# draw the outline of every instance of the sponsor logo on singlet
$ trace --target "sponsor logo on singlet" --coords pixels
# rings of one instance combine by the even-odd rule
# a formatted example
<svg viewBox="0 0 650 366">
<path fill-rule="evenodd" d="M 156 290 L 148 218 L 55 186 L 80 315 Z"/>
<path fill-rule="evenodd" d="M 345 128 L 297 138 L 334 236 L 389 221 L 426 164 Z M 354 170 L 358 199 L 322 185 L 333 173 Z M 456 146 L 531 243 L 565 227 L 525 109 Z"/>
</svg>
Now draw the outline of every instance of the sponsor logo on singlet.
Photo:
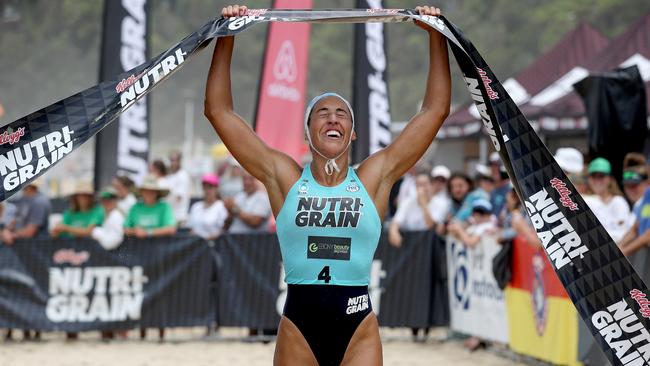
<svg viewBox="0 0 650 366">
<path fill-rule="evenodd" d="M 354 181 L 353 181 L 346 187 L 346 191 L 354 193 L 354 192 L 358 192 L 360 190 L 360 186 Z"/>
<path fill-rule="evenodd" d="M 351 238 L 341 237 L 308 236 L 307 258 L 318 259 L 350 260 L 351 242 Z"/>
<path fill-rule="evenodd" d="M 308 190 L 309 190 L 309 186 L 306 180 L 304 180 L 298 187 L 298 193 L 299 195 L 303 195 L 307 194 Z"/>
<path fill-rule="evenodd" d="M 369 296 L 366 294 L 358 296 L 349 298 L 347 305 L 346 314 L 350 315 L 362 311 L 369 309 Z"/>
<path fill-rule="evenodd" d="M 302 196 L 298 198 L 297 212 L 295 218 L 295 224 L 299 227 L 357 227 L 361 214 L 360 210 L 363 206 L 361 198 L 347 197 L 324 197 Z"/>
</svg>

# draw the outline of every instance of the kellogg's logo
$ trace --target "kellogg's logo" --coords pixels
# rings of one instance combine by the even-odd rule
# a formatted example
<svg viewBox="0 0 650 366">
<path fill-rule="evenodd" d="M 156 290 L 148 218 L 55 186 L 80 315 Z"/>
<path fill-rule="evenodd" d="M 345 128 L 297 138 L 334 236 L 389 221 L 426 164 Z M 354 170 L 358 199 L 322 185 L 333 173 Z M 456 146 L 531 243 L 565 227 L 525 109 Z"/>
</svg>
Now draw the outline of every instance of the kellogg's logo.
<svg viewBox="0 0 650 366">
<path fill-rule="evenodd" d="M 646 318 L 650 319 L 650 301 L 646 298 L 647 296 L 646 294 L 637 289 L 630 290 L 631 297 L 636 301 L 640 308 L 639 310 L 642 316 Z"/>
<path fill-rule="evenodd" d="M 560 196 L 560 201 L 564 207 L 568 208 L 572 211 L 578 210 L 578 205 L 571 199 L 570 195 L 572 192 L 567 188 L 565 183 L 559 179 L 554 177 L 550 182 L 551 186 L 557 191 Z"/>
<path fill-rule="evenodd" d="M 25 133 L 25 129 L 24 127 L 20 127 L 15 131 L 12 130 L 14 129 L 8 128 L 0 135 L 0 145 L 3 145 L 7 143 L 11 145 L 12 145 L 20 141 L 20 139 Z"/>
<path fill-rule="evenodd" d="M 69 263 L 73 265 L 77 266 L 86 262 L 90 257 L 89 252 L 85 251 L 76 252 L 74 249 L 60 249 L 53 254 L 53 259 L 54 263 L 61 264 Z"/>
<path fill-rule="evenodd" d="M 479 68 L 477 68 L 477 70 L 479 74 L 484 86 L 489 98 L 489 99 L 494 100 L 499 99 L 498 93 L 492 89 L 491 85 L 492 81 L 492 80 L 488 78 L 487 73 L 483 70 Z"/>
<path fill-rule="evenodd" d="M 123 92 L 132 85 L 136 82 L 137 78 L 135 75 L 132 75 L 127 78 L 121 81 L 116 85 L 115 89 L 117 93 L 121 93 Z"/>
<path fill-rule="evenodd" d="M 267 13 L 267 9 L 248 9 L 245 15 L 252 16 L 261 16 Z"/>
</svg>

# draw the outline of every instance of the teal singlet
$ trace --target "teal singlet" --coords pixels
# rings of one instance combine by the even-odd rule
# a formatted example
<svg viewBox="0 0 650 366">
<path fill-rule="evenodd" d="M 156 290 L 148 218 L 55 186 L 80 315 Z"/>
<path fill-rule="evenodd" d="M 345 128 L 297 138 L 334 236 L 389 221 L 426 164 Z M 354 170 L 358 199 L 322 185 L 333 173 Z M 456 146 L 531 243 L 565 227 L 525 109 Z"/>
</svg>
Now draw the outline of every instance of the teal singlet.
<svg viewBox="0 0 650 366">
<path fill-rule="evenodd" d="M 309 163 L 303 170 L 301 177 L 291 188 L 277 217 L 276 226 L 285 269 L 285 281 L 289 284 L 323 284 L 353 286 L 366 286 L 369 282 L 369 274 L 373 258 L 381 232 L 381 222 L 374 204 L 354 170 L 350 166 L 344 181 L 335 187 L 326 187 L 318 184 L 312 175 Z"/>
</svg>

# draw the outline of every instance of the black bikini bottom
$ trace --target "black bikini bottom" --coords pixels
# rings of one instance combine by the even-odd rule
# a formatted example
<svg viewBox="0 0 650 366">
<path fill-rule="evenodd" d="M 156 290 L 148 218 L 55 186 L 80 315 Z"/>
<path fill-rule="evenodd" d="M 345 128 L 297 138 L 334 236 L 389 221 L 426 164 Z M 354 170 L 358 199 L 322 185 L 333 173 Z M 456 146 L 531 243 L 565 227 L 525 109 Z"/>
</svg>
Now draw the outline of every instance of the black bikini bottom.
<svg viewBox="0 0 650 366">
<path fill-rule="evenodd" d="M 340 365 L 350 341 L 358 326 L 372 310 L 367 286 L 308 285 L 293 285 L 289 284 L 284 311 L 284 315 L 296 325 L 306 340 L 320 366 L 333 365 Z"/>
</svg>

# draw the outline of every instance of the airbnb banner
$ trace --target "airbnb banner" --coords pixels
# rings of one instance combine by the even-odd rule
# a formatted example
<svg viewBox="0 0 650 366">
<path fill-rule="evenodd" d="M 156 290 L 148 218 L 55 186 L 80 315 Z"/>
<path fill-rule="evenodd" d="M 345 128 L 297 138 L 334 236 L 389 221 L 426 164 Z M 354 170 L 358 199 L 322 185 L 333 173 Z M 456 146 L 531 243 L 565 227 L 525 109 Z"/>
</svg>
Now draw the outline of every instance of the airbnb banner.
<svg viewBox="0 0 650 366">
<path fill-rule="evenodd" d="M 299 162 L 307 151 L 302 122 L 304 117 L 306 81 L 307 77 L 310 24 L 306 23 L 291 24 L 287 23 L 270 23 L 265 55 L 262 82 L 259 92 L 258 107 L 255 122 L 257 134 L 270 146 L 286 153 Z M 303 8 L 308 9 L 312 7 L 312 0 L 275 0 L 274 8 L 284 9 L 293 8 Z"/>
</svg>

